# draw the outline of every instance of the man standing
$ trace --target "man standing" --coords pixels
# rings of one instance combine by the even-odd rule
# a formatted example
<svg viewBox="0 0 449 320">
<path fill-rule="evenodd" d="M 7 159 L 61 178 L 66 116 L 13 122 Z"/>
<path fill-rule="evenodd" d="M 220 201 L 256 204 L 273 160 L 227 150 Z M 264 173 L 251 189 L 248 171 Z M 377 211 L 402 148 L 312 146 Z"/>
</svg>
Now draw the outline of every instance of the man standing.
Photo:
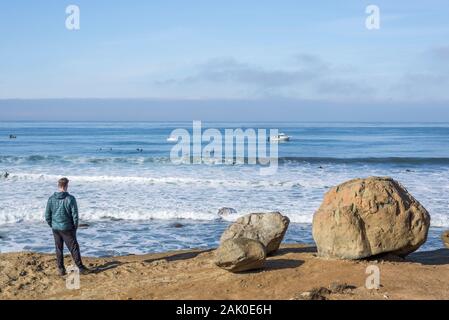
<svg viewBox="0 0 449 320">
<path fill-rule="evenodd" d="M 66 271 L 64 266 L 63 247 L 65 243 L 69 250 L 73 260 L 81 274 L 87 274 L 88 270 L 82 263 L 79 246 L 76 236 L 76 231 L 78 227 L 78 212 L 77 203 L 75 197 L 71 195 L 67 192 L 69 180 L 66 178 L 61 178 L 58 182 L 58 186 L 59 192 L 55 192 L 48 200 L 46 208 L 45 218 L 47 222 L 52 229 L 55 242 L 57 262 L 58 271 L 61 276 L 65 275 Z"/>
</svg>

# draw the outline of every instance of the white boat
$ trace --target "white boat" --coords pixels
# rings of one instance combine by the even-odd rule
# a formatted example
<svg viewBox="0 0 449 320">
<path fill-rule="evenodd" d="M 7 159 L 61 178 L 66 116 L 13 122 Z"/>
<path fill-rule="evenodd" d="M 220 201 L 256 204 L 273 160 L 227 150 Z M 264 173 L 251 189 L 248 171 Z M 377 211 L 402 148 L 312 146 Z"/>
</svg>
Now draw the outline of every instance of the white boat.
<svg viewBox="0 0 449 320">
<path fill-rule="evenodd" d="M 168 142 L 176 142 L 178 141 L 178 137 L 174 136 L 170 136 L 165 140 Z"/>
<path fill-rule="evenodd" d="M 284 133 L 280 133 L 280 134 L 274 136 L 270 136 L 269 139 L 270 142 L 283 142 L 288 141 L 292 138 Z"/>
</svg>

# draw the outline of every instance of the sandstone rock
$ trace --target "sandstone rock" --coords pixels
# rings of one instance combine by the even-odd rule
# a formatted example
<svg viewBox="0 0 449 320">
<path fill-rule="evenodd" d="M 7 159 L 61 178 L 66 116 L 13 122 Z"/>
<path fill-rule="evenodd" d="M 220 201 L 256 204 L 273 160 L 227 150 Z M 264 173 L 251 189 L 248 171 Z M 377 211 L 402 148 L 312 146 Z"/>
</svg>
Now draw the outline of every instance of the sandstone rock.
<svg viewBox="0 0 449 320">
<path fill-rule="evenodd" d="M 447 249 L 448 247 L 449 249 L 449 230 L 443 232 L 441 237 L 443 242 Z"/>
<path fill-rule="evenodd" d="M 425 208 L 406 191 L 404 187 L 394 180 L 387 177 L 370 177 L 365 179 L 353 179 L 333 188 L 326 194 L 320 207 L 315 213 L 313 219 L 313 236 L 320 256 L 347 259 L 358 259 L 385 253 L 391 253 L 403 257 L 416 250 L 426 241 L 431 218 Z"/>
<path fill-rule="evenodd" d="M 229 239 L 223 242 L 215 252 L 215 264 L 224 269 L 233 272 L 239 272 L 262 268 L 266 258 L 266 251 L 263 244 L 256 240 L 245 238 L 238 238 L 234 239 Z"/>
<path fill-rule="evenodd" d="M 237 212 L 234 208 L 226 207 L 222 207 L 224 208 L 220 208 L 218 212 L 218 216 L 222 217 L 224 216 L 228 216 L 232 214 L 236 214 Z"/>
<path fill-rule="evenodd" d="M 221 237 L 220 243 L 230 239 L 243 237 L 260 241 L 266 248 L 267 254 L 271 253 L 277 250 L 287 230 L 289 223 L 288 217 L 282 215 L 278 212 L 273 212 L 269 213 L 252 213 L 244 216 L 238 219 L 225 230 Z"/>
</svg>

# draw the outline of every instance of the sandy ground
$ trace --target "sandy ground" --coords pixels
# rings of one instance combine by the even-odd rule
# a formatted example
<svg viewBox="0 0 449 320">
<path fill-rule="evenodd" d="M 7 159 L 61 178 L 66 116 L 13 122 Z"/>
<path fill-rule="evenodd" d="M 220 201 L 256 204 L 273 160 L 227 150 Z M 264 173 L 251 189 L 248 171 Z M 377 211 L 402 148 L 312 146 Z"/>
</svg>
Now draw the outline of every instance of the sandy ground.
<svg viewBox="0 0 449 320">
<path fill-rule="evenodd" d="M 79 290 L 66 289 L 66 279 L 57 275 L 54 255 L 50 255 L 24 252 L 0 254 L 0 299 L 260 299 L 310 299 L 311 294 L 306 293 L 322 287 L 327 288 L 346 283 L 349 287 L 344 290 L 325 291 L 321 296 L 327 299 L 449 299 L 449 249 L 412 254 L 406 260 L 396 259 L 361 261 L 326 260 L 316 256 L 315 248 L 301 245 L 283 245 L 276 255 L 269 257 L 263 270 L 237 274 L 232 274 L 213 265 L 213 251 L 197 251 L 193 250 L 137 256 L 133 255 L 109 258 L 85 258 L 85 264 L 96 271 L 92 274 L 81 276 Z M 368 290 L 365 286 L 366 268 L 371 264 L 379 267 L 381 285 L 379 289 Z M 70 263 L 70 259 L 66 259 L 66 265 Z"/>
</svg>

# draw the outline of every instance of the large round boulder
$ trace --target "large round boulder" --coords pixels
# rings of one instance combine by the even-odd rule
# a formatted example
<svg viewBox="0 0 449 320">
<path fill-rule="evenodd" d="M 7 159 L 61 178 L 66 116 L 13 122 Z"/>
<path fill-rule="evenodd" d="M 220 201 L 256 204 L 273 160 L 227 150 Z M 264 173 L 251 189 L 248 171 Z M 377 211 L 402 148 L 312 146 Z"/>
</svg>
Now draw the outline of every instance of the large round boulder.
<svg viewBox="0 0 449 320">
<path fill-rule="evenodd" d="M 259 241 L 246 238 L 238 238 L 234 239 L 230 239 L 223 242 L 215 252 L 215 264 L 224 269 L 233 272 L 239 272 L 262 268 L 266 258 L 266 251 L 264 246 Z"/>
<path fill-rule="evenodd" d="M 365 179 L 354 179 L 334 187 L 327 192 L 320 207 L 315 213 L 313 219 L 313 236 L 320 256 L 347 259 L 359 259 L 385 253 L 391 253 L 402 257 L 416 250 L 426 241 L 430 222 L 430 217 L 427 211 L 417 200 L 413 198 L 401 184 L 389 177 L 370 177 Z"/>
<path fill-rule="evenodd" d="M 278 212 L 272 212 L 270 213 L 252 213 L 239 218 L 225 230 L 221 237 L 221 243 L 229 239 L 240 238 L 240 237 L 252 239 L 259 241 L 266 247 L 267 255 L 277 250 L 279 247 L 287 230 L 289 223 L 289 219 Z"/>
</svg>

